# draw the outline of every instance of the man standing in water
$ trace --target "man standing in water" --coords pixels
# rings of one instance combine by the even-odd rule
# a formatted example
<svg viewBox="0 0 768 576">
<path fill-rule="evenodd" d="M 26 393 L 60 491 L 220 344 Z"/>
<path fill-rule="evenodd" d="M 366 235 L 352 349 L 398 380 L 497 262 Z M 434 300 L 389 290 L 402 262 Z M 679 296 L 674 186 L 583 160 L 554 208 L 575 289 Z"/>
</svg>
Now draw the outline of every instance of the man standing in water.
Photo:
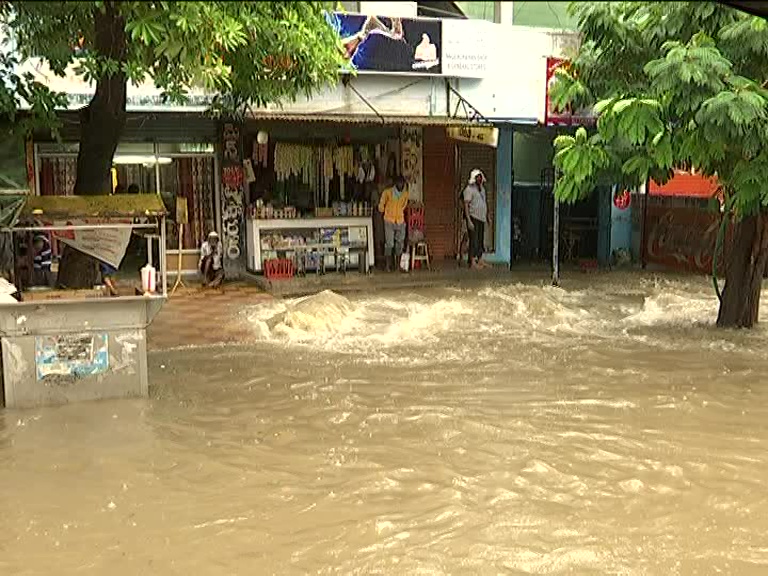
<svg viewBox="0 0 768 576">
<path fill-rule="evenodd" d="M 486 180 L 482 171 L 478 169 L 473 169 L 470 175 L 469 182 L 463 193 L 464 210 L 469 236 L 468 266 L 473 269 L 485 268 L 486 264 L 482 260 L 484 252 L 484 242 L 485 226 L 488 221 L 487 198 L 485 186 Z"/>
<path fill-rule="evenodd" d="M 217 287 L 221 285 L 224 279 L 224 271 L 222 265 L 222 249 L 218 234 L 214 231 L 210 231 L 207 241 L 203 242 L 201 249 L 201 255 L 199 265 L 200 272 L 203 277 L 203 287 Z"/>
<path fill-rule="evenodd" d="M 406 182 L 404 176 L 400 175 L 395 178 L 394 187 L 384 190 L 379 201 L 379 211 L 384 215 L 385 239 L 385 255 L 387 272 L 393 270 L 403 251 L 406 230 L 405 217 L 405 211 L 409 198 L 409 193 L 406 189 Z"/>
</svg>

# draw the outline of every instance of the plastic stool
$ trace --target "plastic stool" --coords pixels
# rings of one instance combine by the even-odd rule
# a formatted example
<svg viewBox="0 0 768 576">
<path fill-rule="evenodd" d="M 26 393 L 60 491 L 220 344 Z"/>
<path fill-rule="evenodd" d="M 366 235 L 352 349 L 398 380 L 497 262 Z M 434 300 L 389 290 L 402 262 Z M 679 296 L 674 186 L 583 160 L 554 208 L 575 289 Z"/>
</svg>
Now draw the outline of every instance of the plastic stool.
<svg viewBox="0 0 768 576">
<path fill-rule="evenodd" d="M 412 245 L 411 250 L 411 269 L 414 269 L 417 262 L 425 262 L 427 269 L 431 271 L 429 252 L 427 242 L 421 241 Z"/>
</svg>

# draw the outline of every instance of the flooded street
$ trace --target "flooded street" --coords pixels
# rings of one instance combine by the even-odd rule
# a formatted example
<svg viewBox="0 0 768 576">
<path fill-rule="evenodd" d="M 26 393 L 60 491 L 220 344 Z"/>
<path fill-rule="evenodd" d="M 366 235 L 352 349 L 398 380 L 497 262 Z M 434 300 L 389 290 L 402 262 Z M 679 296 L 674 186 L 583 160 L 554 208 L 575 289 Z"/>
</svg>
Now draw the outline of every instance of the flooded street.
<svg viewBox="0 0 768 576">
<path fill-rule="evenodd" d="M 320 298 L 320 302 L 293 309 L 277 301 L 243 310 L 241 319 L 252 327 L 254 342 L 238 346 L 154 351 L 150 356 L 151 400 L 114 401 L 23 411 L 0 411 L 0 574 L 208 574 L 764 574 L 768 572 L 768 384 L 768 292 L 759 329 L 742 333 L 715 331 L 716 299 L 707 279 L 677 280 L 616 274 L 568 279 L 563 290 L 530 283 Z"/>
</svg>

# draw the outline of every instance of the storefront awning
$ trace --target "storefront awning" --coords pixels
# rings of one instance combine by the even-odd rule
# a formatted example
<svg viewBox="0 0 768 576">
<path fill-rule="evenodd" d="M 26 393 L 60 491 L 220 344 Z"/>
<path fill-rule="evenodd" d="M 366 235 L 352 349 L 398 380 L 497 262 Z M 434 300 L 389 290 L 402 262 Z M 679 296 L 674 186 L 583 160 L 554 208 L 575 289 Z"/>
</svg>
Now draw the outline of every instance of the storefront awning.
<svg viewBox="0 0 768 576">
<path fill-rule="evenodd" d="M 248 116 L 248 119 L 260 121 L 292 122 L 337 123 L 363 125 L 371 124 L 376 125 L 434 126 L 464 126 L 471 123 L 466 119 L 454 118 L 443 116 L 393 116 L 322 114 L 295 114 L 260 112 L 254 112 Z"/>
</svg>

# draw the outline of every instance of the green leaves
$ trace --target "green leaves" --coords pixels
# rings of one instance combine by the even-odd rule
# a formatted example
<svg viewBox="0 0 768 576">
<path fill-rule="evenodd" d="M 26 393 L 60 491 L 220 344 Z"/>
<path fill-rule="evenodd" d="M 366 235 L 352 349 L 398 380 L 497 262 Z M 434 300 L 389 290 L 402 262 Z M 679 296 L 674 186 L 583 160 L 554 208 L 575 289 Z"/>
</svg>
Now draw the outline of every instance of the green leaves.
<svg viewBox="0 0 768 576">
<path fill-rule="evenodd" d="M 768 204 L 768 89 L 768 23 L 712 2 L 574 2 L 584 40 L 568 77 L 559 78 L 554 91 L 559 105 L 586 93 L 596 98 L 597 132 L 582 142 L 574 137 L 557 138 L 555 161 L 561 172 L 556 191 L 563 201 L 587 194 L 598 178 L 609 178 L 616 182 L 642 182 L 649 177 L 667 180 L 673 168 L 695 168 L 708 175 L 717 175 L 722 185 L 733 193 L 733 205 L 743 215 Z M 574 90 L 575 78 L 580 79 L 578 91 Z"/>
<path fill-rule="evenodd" d="M 589 137 L 585 128 L 581 127 L 576 130 L 575 136 L 565 135 L 558 136 L 555 141 L 556 153 L 554 159 L 555 166 L 561 172 L 561 176 L 557 179 L 555 187 L 555 195 L 560 201 L 573 203 L 586 197 L 590 194 L 602 170 L 608 167 L 610 159 L 597 136 Z"/>
<path fill-rule="evenodd" d="M 63 75 L 73 63 L 75 73 L 87 81 L 95 82 L 118 75 L 135 84 L 151 80 L 172 101 L 183 102 L 190 90 L 202 88 L 216 96 L 220 114 L 240 112 L 250 103 L 258 105 L 295 98 L 327 83 L 336 82 L 342 61 L 338 37 L 325 20 L 325 2 L 166 1 L 158 2 L 127 1 L 119 2 L 56 2 L 13 1 L 0 4 L 0 24 L 14 42 L 21 58 L 38 58 L 47 62 L 55 74 Z M 10 82 L 14 68 L 4 69 L 0 65 L 0 77 L 10 89 L 4 93 L 0 89 L 0 116 L 13 117 L 21 100 L 40 99 L 38 107 L 32 102 L 33 112 L 40 109 L 48 121 L 50 107 L 63 100 L 25 83 Z M 113 27 L 123 28 L 126 36 L 109 31 L 110 44 L 97 46 L 96 17 L 114 14 Z"/>
<path fill-rule="evenodd" d="M 598 129 L 603 138 L 607 141 L 619 139 L 627 140 L 630 144 L 639 145 L 663 131 L 664 126 L 660 116 L 662 109 L 658 101 L 646 98 L 628 98 L 617 100 L 600 102 L 599 111 Z"/>
</svg>

